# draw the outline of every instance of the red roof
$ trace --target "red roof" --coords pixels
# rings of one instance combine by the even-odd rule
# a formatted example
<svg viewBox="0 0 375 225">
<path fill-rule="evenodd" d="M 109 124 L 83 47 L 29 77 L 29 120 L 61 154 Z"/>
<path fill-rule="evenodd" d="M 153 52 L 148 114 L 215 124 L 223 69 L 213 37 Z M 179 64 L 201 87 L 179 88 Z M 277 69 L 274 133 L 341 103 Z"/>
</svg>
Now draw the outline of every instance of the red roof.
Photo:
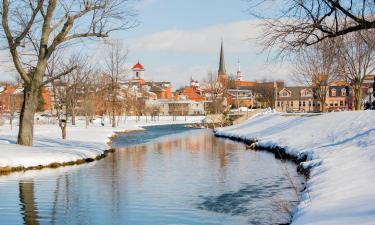
<svg viewBox="0 0 375 225">
<path fill-rule="evenodd" d="M 138 63 L 133 66 L 132 69 L 135 69 L 144 70 L 144 69 L 143 65 L 139 63 L 139 60 Z"/>
<path fill-rule="evenodd" d="M 197 93 L 196 90 L 195 90 L 191 87 L 185 87 L 181 92 L 180 94 L 187 96 L 188 99 L 191 100 L 199 102 L 200 101 L 204 101 L 205 99 L 205 98 Z"/>
</svg>

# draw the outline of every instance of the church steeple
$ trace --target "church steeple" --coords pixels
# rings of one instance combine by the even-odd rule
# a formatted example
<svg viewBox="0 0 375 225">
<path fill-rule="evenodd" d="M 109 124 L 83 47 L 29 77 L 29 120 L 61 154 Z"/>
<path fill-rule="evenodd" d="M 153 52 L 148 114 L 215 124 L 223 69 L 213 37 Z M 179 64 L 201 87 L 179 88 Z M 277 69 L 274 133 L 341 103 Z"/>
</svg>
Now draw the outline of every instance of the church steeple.
<svg viewBox="0 0 375 225">
<path fill-rule="evenodd" d="M 223 41 L 221 41 L 220 59 L 219 65 L 218 76 L 219 80 L 223 79 L 223 78 L 225 79 L 226 78 L 226 74 L 225 63 L 224 54 Z"/>
<path fill-rule="evenodd" d="M 241 71 L 240 63 L 240 59 L 238 57 L 238 61 L 237 76 L 237 80 L 242 81 L 243 79 L 243 75 Z"/>
</svg>

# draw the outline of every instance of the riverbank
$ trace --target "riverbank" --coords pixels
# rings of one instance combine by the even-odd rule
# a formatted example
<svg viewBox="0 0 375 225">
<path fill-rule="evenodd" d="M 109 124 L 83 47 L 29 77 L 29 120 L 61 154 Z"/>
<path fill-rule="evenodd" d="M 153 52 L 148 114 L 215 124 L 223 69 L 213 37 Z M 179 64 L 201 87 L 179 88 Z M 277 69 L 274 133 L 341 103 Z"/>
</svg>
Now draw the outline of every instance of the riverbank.
<svg viewBox="0 0 375 225">
<path fill-rule="evenodd" d="M 203 117 L 179 117 L 175 120 L 171 117 L 163 117 L 156 121 L 150 121 L 143 118 L 137 122 L 134 118 L 130 118 L 126 121 L 121 122 L 118 127 L 112 128 L 107 121 L 103 127 L 100 120 L 96 120 L 86 128 L 83 120 L 78 120 L 75 126 L 69 125 L 67 128 L 67 140 L 61 139 L 61 132 L 59 127 L 55 124 L 47 123 L 46 120 L 38 120 L 34 128 L 34 143 L 33 147 L 20 146 L 16 144 L 18 130 L 18 126 L 14 126 L 12 130 L 8 123 L 0 127 L 0 173 L 7 173 L 11 172 L 49 167 L 53 168 L 62 166 L 86 163 L 103 158 L 110 152 L 110 148 L 109 143 L 112 136 L 119 132 L 143 131 L 142 126 L 173 124 L 196 123 L 201 121 Z"/>
<path fill-rule="evenodd" d="M 375 111 L 363 111 L 361 112 L 341 112 L 318 115 L 301 114 L 292 116 L 283 114 L 273 113 L 257 116 L 241 124 L 216 130 L 217 135 L 243 141 L 249 143 L 256 141 L 257 148 L 264 148 L 281 150 L 282 154 L 288 155 L 298 161 L 303 161 L 300 165 L 304 170 L 309 171 L 309 178 L 306 184 L 306 188 L 302 193 L 302 200 L 292 214 L 292 224 L 375 224 L 375 218 L 375 162 Z"/>
</svg>

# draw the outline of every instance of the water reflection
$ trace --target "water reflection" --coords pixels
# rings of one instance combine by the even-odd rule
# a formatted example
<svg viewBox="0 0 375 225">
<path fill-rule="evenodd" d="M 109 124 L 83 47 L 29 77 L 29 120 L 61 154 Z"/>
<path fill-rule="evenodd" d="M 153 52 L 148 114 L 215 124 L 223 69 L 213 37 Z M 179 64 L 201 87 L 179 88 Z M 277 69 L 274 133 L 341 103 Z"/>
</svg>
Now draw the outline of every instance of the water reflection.
<svg viewBox="0 0 375 225">
<path fill-rule="evenodd" d="M 22 214 L 24 222 L 24 224 L 29 225 L 39 225 L 37 209 L 34 194 L 34 185 L 33 181 L 21 180 L 19 183 L 19 196 Z"/>
<path fill-rule="evenodd" d="M 292 177 L 300 181 L 300 177 L 295 172 L 295 165 L 275 160 L 273 155 L 262 152 L 246 151 L 244 145 L 228 140 L 215 138 L 211 131 L 199 130 L 185 132 L 171 136 L 157 136 L 158 128 L 151 128 L 147 133 L 157 139 L 147 139 L 148 143 L 138 145 L 128 144 L 126 135 L 113 142 L 119 147 L 115 153 L 100 161 L 82 166 L 61 168 L 56 170 L 29 171 L 22 175 L 7 179 L 0 179 L 0 222 L 8 225 L 24 223 L 25 224 L 135 224 L 139 225 L 160 224 L 272 224 L 289 222 L 289 212 L 281 212 L 275 205 L 275 200 L 285 200 L 292 208 L 296 203 L 296 197 L 279 164 L 291 171 Z M 175 129 L 171 127 L 169 133 L 175 133 Z M 167 129 L 163 128 L 165 134 Z"/>
<path fill-rule="evenodd" d="M 177 138 L 165 138 L 153 143 L 149 143 L 144 145 L 119 148 L 119 154 L 126 154 L 126 160 L 135 170 L 140 172 L 144 171 L 144 166 L 145 154 L 151 151 L 160 155 L 160 157 L 165 157 L 169 160 L 173 159 L 172 154 L 178 151 L 185 151 L 190 153 L 192 157 L 193 157 L 202 153 L 204 159 L 214 163 L 219 162 L 219 167 L 225 169 L 231 156 L 231 151 L 236 151 L 239 144 L 214 137 L 210 131 L 206 131 L 205 135 L 191 136 L 194 132 L 186 134 Z"/>
</svg>

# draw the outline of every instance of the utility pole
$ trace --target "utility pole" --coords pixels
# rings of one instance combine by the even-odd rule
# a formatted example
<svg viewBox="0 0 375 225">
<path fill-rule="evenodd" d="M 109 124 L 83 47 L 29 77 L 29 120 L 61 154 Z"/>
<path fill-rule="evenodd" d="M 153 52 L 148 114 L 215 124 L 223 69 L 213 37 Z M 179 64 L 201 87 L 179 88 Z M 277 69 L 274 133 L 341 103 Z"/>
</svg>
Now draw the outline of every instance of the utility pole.
<svg viewBox="0 0 375 225">
<path fill-rule="evenodd" d="M 236 90 L 237 88 L 236 92 L 237 106 L 238 110 L 238 114 L 240 114 L 240 108 L 238 94 L 239 88 L 236 84 Z"/>
</svg>

